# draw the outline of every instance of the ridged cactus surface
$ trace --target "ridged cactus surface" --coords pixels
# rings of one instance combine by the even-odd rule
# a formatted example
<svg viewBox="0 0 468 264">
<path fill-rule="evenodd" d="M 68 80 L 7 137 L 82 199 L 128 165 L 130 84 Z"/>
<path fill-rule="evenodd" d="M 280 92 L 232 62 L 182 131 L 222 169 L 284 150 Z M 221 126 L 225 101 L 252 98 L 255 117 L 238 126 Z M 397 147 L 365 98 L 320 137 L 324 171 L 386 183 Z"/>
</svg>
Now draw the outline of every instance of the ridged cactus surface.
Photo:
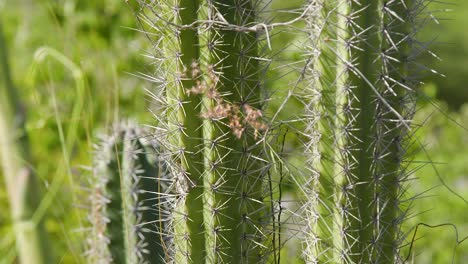
<svg viewBox="0 0 468 264">
<path fill-rule="evenodd" d="M 157 64 L 153 80 L 156 86 L 151 92 L 159 107 L 157 115 L 158 133 L 174 183 L 173 193 L 176 197 L 172 214 L 172 236 L 174 240 L 173 262 L 178 263 L 255 263 L 268 261 L 272 251 L 267 244 L 271 244 L 270 236 L 272 232 L 271 221 L 273 212 L 265 179 L 270 166 L 261 141 L 267 126 L 263 120 L 261 90 L 264 69 L 262 65 L 260 35 L 256 30 L 243 30 L 258 21 L 257 11 L 262 4 L 258 1 L 207 1 L 157 1 L 150 3 L 141 3 L 140 21 L 145 22 L 145 28 L 155 44 L 152 56 Z"/>
<path fill-rule="evenodd" d="M 308 125 L 311 136 L 308 145 L 310 177 L 305 191 L 310 198 L 305 208 L 310 232 L 305 238 L 306 258 L 311 263 L 394 263 L 398 261 L 398 255 L 401 244 L 399 227 L 405 215 L 401 208 L 404 181 L 407 175 L 404 169 L 404 162 L 407 137 L 417 92 L 415 77 L 420 68 L 414 62 L 417 46 L 414 39 L 417 26 L 416 18 L 423 6 L 423 1 L 349 1 L 345 0 L 327 1 L 312 1 L 308 3 L 309 12 L 307 29 L 309 33 L 311 61 L 308 65 L 306 80 L 313 95 L 308 106 Z"/>
</svg>

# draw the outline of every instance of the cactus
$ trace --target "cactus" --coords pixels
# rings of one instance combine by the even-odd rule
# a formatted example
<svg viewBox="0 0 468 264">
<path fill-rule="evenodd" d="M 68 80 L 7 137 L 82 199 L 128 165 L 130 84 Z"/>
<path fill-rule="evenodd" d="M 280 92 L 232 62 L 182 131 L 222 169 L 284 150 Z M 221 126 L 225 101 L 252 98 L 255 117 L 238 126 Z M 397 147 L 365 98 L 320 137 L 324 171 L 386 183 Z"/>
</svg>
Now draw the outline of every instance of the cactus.
<svg viewBox="0 0 468 264">
<path fill-rule="evenodd" d="M 281 220 L 272 220 L 280 213 L 275 210 L 273 188 L 264 188 L 273 181 L 266 178 L 278 155 L 268 140 L 277 125 L 274 121 L 294 94 L 305 104 L 305 128 L 297 133 L 305 143 L 305 169 L 297 174 L 307 176 L 299 184 L 308 201 L 303 205 L 306 227 L 304 257 L 307 263 L 392 263 L 399 260 L 398 255 L 403 238 L 398 227 L 405 216 L 402 196 L 404 192 L 403 184 L 407 175 L 403 161 L 417 92 L 415 54 L 419 54 L 414 38 L 418 25 L 416 18 L 424 7 L 423 0 L 379 0 L 366 2 L 358 0 L 307 0 L 303 14 L 288 22 L 263 25 L 259 20 L 260 1 L 173 1 L 140 2 L 139 19 L 148 36 L 153 42 L 153 53 L 149 56 L 157 64 L 155 77 L 148 77 L 157 85 L 151 94 L 159 108 L 157 112 L 157 137 L 167 158 L 176 197 L 172 214 L 171 235 L 175 241 L 171 261 L 178 263 L 243 263 L 276 261 L 277 242 L 270 243 Z M 262 94 L 262 44 L 260 32 L 264 31 L 270 45 L 268 30 L 305 20 L 308 39 L 308 58 L 297 82 L 269 122 L 265 116 Z M 294 129 L 297 120 L 287 120 L 282 123 Z M 296 85 L 303 87 L 302 94 L 297 94 Z"/>
<path fill-rule="evenodd" d="M 404 217 L 401 207 L 402 183 L 407 177 L 402 163 L 405 156 L 406 138 L 413 112 L 416 89 L 414 60 L 416 16 L 423 6 L 421 1 L 373 1 L 369 2 L 340 0 L 332 1 L 313 1 L 308 1 L 309 15 L 308 31 L 312 42 L 311 59 L 307 66 L 307 81 L 309 90 L 314 95 L 307 108 L 310 134 L 308 153 L 311 161 L 308 165 L 312 175 L 305 191 L 310 198 L 305 208 L 310 232 L 305 239 L 307 261 L 311 263 L 341 262 L 362 263 L 393 263 L 398 260 L 398 253 L 401 239 L 398 228 Z"/>
<path fill-rule="evenodd" d="M 261 76 L 263 68 L 260 64 L 259 34 L 254 30 L 245 29 L 257 20 L 257 1 L 233 1 L 226 3 L 215 1 L 156 1 L 150 5 L 140 0 L 140 21 L 146 22 L 147 36 L 156 37 L 153 58 L 160 63 L 152 80 L 158 85 L 152 95 L 157 101 L 161 111 L 157 114 L 160 143 L 166 153 L 177 196 L 172 213 L 172 235 L 174 239 L 174 263 L 247 263 L 267 261 L 272 251 L 267 245 L 270 241 L 272 212 L 269 193 L 265 189 L 265 178 L 271 166 L 260 142 L 263 138 L 262 133 L 267 127 L 262 118 L 261 87 Z"/>
<path fill-rule="evenodd" d="M 103 136 L 94 154 L 93 175 L 90 186 L 90 211 L 88 217 L 91 223 L 91 232 L 88 240 L 88 258 L 90 263 L 165 263 L 166 254 L 165 247 L 167 240 L 162 236 L 165 225 L 162 210 L 165 201 L 159 196 L 163 191 L 164 184 L 161 184 L 164 176 L 164 170 L 155 154 L 144 140 L 142 131 L 134 123 L 122 123 L 115 126 L 110 136 Z"/>
<path fill-rule="evenodd" d="M 205 219 L 207 259 L 209 263 L 261 263 L 267 259 L 272 249 L 264 250 L 269 233 L 266 228 L 271 217 L 264 191 L 264 181 L 270 165 L 266 160 L 262 147 L 257 142 L 261 137 L 260 133 L 267 128 L 262 119 L 261 86 L 261 74 L 259 38 L 257 32 L 241 32 L 221 28 L 212 30 L 201 30 L 202 61 L 206 69 L 206 89 L 202 113 L 206 120 L 203 127 L 205 163 L 204 192 Z M 256 21 L 256 1 L 240 1 L 235 5 L 230 6 L 214 1 L 206 1 L 202 8 L 201 21 L 213 21 L 221 14 L 227 22 L 235 26 L 246 26 Z"/>
</svg>

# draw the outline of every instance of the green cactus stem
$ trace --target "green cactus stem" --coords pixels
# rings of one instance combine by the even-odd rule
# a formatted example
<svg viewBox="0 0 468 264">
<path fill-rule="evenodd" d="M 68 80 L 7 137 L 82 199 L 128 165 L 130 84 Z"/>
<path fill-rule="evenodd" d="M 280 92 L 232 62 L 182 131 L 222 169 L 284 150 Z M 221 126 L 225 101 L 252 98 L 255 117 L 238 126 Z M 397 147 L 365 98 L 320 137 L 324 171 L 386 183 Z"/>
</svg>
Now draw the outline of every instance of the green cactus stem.
<svg viewBox="0 0 468 264">
<path fill-rule="evenodd" d="M 260 43 L 258 33 L 241 29 L 254 23 L 257 18 L 257 1 L 228 1 L 223 3 L 209 0 L 204 2 L 199 21 L 214 21 L 221 18 L 224 24 L 201 29 L 201 65 L 204 76 L 203 82 L 204 108 L 202 115 L 205 119 L 203 134 L 205 142 L 204 210 L 206 237 L 207 263 L 265 263 L 273 250 L 266 245 L 271 231 L 268 227 L 271 211 L 265 202 L 269 197 L 264 190 L 265 178 L 270 167 L 263 151 L 263 145 L 259 143 L 262 138 L 262 131 L 266 129 L 262 116 L 261 87 L 262 67 L 260 63 Z"/>
<path fill-rule="evenodd" d="M 400 182 L 405 175 L 402 165 L 405 149 L 404 144 L 412 113 L 416 83 L 412 78 L 407 66 L 410 62 L 415 12 L 411 1 L 355 1 L 339 0 L 335 1 L 308 1 L 309 7 L 316 6 L 321 10 L 311 9 L 311 22 L 308 27 L 314 52 L 310 73 L 312 90 L 316 95 L 312 102 L 310 111 L 321 120 L 310 119 L 320 137 L 311 137 L 312 144 L 319 147 L 310 151 L 312 157 L 320 157 L 320 163 L 312 163 L 312 171 L 316 178 L 309 188 L 308 219 L 312 231 L 305 241 L 308 258 L 312 263 L 324 263 L 328 261 L 360 263 L 394 263 L 398 254 L 398 230 L 402 217 L 399 207 L 401 190 Z M 333 98 L 326 98 L 329 93 Z"/>
<path fill-rule="evenodd" d="M 317 115 L 317 122 L 313 129 L 318 131 L 320 138 L 317 143 L 314 132 L 311 138 L 315 142 L 310 145 L 312 157 L 310 163 L 313 176 L 307 191 L 313 197 L 310 201 L 309 219 L 308 224 L 311 231 L 311 235 L 306 243 L 308 252 L 306 256 L 310 262 L 320 261 L 325 262 L 333 258 L 335 250 L 333 246 L 334 240 L 333 234 L 334 226 L 334 216 L 335 178 L 338 174 L 335 165 L 337 161 L 336 136 L 336 122 L 338 110 L 336 105 L 338 96 L 337 85 L 337 74 L 338 70 L 336 48 L 337 50 L 337 29 L 336 25 L 339 19 L 335 10 L 339 1 L 317 1 L 316 6 L 311 5 L 308 18 L 309 38 L 315 42 L 311 47 L 310 52 L 318 54 L 315 61 L 311 61 L 309 67 L 311 77 L 310 81 L 314 98 L 312 105 L 309 105 L 312 116 Z"/>
<path fill-rule="evenodd" d="M 191 25 L 198 20 L 199 1 L 187 0 L 176 0 L 164 1 L 158 0 L 150 4 L 140 1 L 143 12 L 142 16 L 149 26 L 152 32 L 150 36 L 155 39 L 154 56 L 159 62 L 155 73 L 158 92 L 156 92 L 163 114 L 158 116 L 160 127 L 165 131 L 159 136 L 162 146 L 168 154 L 168 167 L 175 180 L 175 192 L 178 196 L 173 211 L 173 231 L 175 251 L 173 259 L 177 263 L 203 263 L 206 256 L 203 214 L 203 151 L 202 121 L 200 117 L 201 95 L 189 95 L 187 90 L 196 85 L 196 81 L 187 76 L 190 66 L 199 59 L 199 42 L 196 27 L 183 25 Z"/>
<path fill-rule="evenodd" d="M 174 193 L 178 196 L 172 214 L 172 234 L 174 241 L 174 252 L 173 261 L 177 263 L 242 263 L 266 261 L 271 251 L 263 244 L 271 231 L 266 228 L 272 215 L 265 205 L 265 185 L 264 178 L 269 167 L 263 153 L 262 132 L 267 127 L 263 122 L 260 97 L 262 68 L 259 61 L 260 56 L 259 35 L 255 30 L 242 30 L 257 20 L 257 1 L 228 1 L 223 2 L 204 0 L 200 1 L 157 1 L 151 4 L 139 3 L 143 12 L 139 20 L 147 22 L 150 39 L 155 39 L 154 57 L 158 63 L 154 81 L 158 85 L 152 94 L 160 108 L 157 115 L 161 145 L 168 156 L 170 172 L 175 181 Z"/>
</svg>

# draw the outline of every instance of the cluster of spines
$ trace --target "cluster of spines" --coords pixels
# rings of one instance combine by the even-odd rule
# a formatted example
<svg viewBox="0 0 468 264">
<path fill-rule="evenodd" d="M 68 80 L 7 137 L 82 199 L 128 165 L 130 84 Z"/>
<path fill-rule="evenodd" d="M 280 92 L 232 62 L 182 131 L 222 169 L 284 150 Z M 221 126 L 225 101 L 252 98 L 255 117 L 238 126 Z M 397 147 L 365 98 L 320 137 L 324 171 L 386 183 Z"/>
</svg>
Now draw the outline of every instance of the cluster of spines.
<svg viewBox="0 0 468 264">
<path fill-rule="evenodd" d="M 422 5 L 420 1 L 383 0 L 370 2 L 341 0 L 331 1 L 310 0 L 308 4 L 309 12 L 310 59 L 305 68 L 305 79 L 308 102 L 306 118 L 309 131 L 308 152 L 310 175 L 305 190 L 309 198 L 305 206 L 307 217 L 308 233 L 305 239 L 305 257 L 309 263 L 341 262 L 346 263 L 393 263 L 398 259 L 399 241 L 398 229 L 405 214 L 400 209 L 401 196 L 405 190 L 401 185 L 406 176 L 403 161 L 407 136 L 414 105 L 416 81 L 412 69 L 415 19 Z"/>
<path fill-rule="evenodd" d="M 165 263 L 166 253 L 164 249 L 167 239 L 162 235 L 165 228 L 163 215 L 161 211 L 165 201 L 160 195 L 165 185 L 160 183 L 164 176 L 164 170 L 160 160 L 156 156 L 154 145 L 149 146 L 145 140 L 143 131 L 131 122 L 114 125 L 111 135 L 102 135 L 93 156 L 92 176 L 90 181 L 89 210 L 88 218 L 91 225 L 91 231 L 88 240 L 88 249 L 86 254 L 90 263 Z"/>
</svg>

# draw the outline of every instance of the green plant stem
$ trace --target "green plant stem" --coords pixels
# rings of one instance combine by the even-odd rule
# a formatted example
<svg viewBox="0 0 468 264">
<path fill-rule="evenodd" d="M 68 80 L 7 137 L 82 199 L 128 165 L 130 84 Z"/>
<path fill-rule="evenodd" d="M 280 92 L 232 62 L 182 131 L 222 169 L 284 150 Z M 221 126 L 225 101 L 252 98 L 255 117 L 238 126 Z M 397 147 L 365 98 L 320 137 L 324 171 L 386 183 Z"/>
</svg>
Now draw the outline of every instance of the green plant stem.
<svg viewBox="0 0 468 264">
<path fill-rule="evenodd" d="M 349 38 L 349 33 L 346 27 L 348 18 L 350 14 L 350 7 L 345 0 L 339 0 L 336 7 L 337 17 L 336 62 L 336 85 L 337 89 L 336 94 L 335 101 L 337 109 L 336 111 L 335 128 L 336 160 L 334 165 L 336 174 L 335 177 L 335 193 L 334 200 L 335 204 L 334 231 L 333 243 L 335 250 L 334 260 L 337 260 L 346 255 L 349 244 L 345 243 L 346 239 L 343 235 L 347 229 L 347 221 L 343 219 L 350 216 L 345 216 L 346 208 L 346 203 L 349 198 L 344 191 L 348 182 L 352 181 L 346 171 L 345 167 L 349 161 L 349 157 L 346 149 L 346 145 L 348 140 L 345 128 L 350 119 L 349 112 L 350 93 L 349 84 L 349 68 L 347 65 L 349 58 L 348 48 L 345 43 Z"/>
<path fill-rule="evenodd" d="M 46 248 L 46 236 L 42 221 L 36 222 L 32 220 L 33 215 L 40 201 L 40 193 L 38 189 L 38 182 L 36 176 L 28 163 L 31 161 L 28 138 L 25 129 L 25 109 L 21 104 L 18 95 L 11 79 L 7 55 L 7 51 L 2 29 L 2 24 L 0 24 L 0 56 L 2 87 L 0 95 L 0 154 L 11 210 L 11 214 L 16 236 L 16 243 L 21 263 L 36 264 L 46 264 L 50 260 Z"/>
<path fill-rule="evenodd" d="M 202 128 L 202 122 L 200 116 L 201 95 L 188 96 L 187 90 L 195 85 L 194 80 L 183 76 L 187 71 L 192 63 L 199 60 L 199 44 L 197 32 L 194 28 L 178 28 L 161 21 L 165 31 L 164 46 L 164 51 L 167 74 L 166 95 L 168 106 L 167 117 L 169 125 L 169 132 L 168 137 L 175 159 L 177 179 L 181 196 L 177 203 L 173 219 L 174 227 L 175 263 L 203 263 L 206 254 L 204 237 L 203 206 L 203 153 L 199 150 L 203 147 Z M 186 25 L 191 24 L 197 20 L 197 12 L 199 8 L 198 0 L 174 0 L 170 1 L 162 1 L 160 5 L 165 7 L 161 13 L 168 17 L 168 21 L 176 25 Z"/>
<path fill-rule="evenodd" d="M 94 154 L 93 163 L 93 175 L 90 188 L 92 190 L 90 199 L 91 203 L 89 217 L 92 230 L 90 234 L 88 254 L 88 262 L 93 263 L 166 263 L 167 255 L 163 248 L 164 242 L 160 226 L 162 220 L 159 213 L 161 202 L 159 195 L 161 191 L 159 180 L 162 175 L 158 157 L 150 157 L 157 154 L 142 142 L 144 135 L 141 130 L 132 122 L 115 124 L 111 134 L 103 137 Z"/>
<path fill-rule="evenodd" d="M 159 187 L 160 185 L 157 180 L 162 176 L 157 159 L 153 165 L 149 161 L 147 156 L 155 153 L 145 149 L 139 138 L 145 136 L 134 127 L 129 126 L 126 130 L 123 142 L 123 151 L 122 155 L 120 180 L 122 184 L 121 190 L 125 238 L 126 264 L 147 262 L 156 264 L 159 263 L 164 263 L 165 254 L 163 250 L 163 241 L 160 234 L 162 232 L 156 228 L 162 220 L 158 211 L 161 201 L 158 197 Z"/>
<path fill-rule="evenodd" d="M 121 180 L 122 174 L 123 160 L 122 156 L 124 152 L 124 130 L 116 135 L 114 144 L 110 145 L 108 149 L 104 150 L 110 159 L 106 167 L 106 177 L 108 180 L 106 188 L 105 187 L 107 198 L 110 199 L 106 209 L 107 216 L 110 222 L 107 226 L 106 235 L 108 235 L 109 241 L 109 250 L 112 260 L 116 262 L 125 262 L 128 253 L 125 250 L 125 244 L 129 243 L 125 236 L 125 222 L 123 217 L 124 213 L 123 208 L 123 195 L 125 195 L 125 188 L 123 183 Z M 104 176 L 99 174 L 98 177 L 102 177 Z"/>
</svg>

